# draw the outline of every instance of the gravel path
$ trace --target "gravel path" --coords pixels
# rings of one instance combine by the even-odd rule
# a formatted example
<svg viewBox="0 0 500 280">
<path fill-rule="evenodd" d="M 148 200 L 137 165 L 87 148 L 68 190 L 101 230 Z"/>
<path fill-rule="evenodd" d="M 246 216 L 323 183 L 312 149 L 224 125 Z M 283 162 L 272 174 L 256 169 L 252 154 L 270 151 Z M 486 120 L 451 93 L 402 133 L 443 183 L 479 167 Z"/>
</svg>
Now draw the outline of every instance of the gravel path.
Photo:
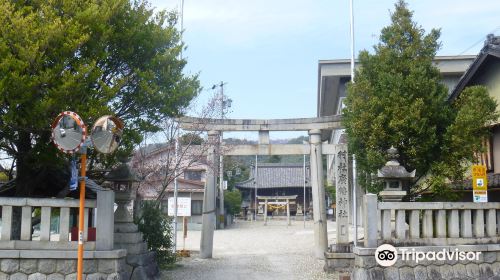
<svg viewBox="0 0 500 280">
<path fill-rule="evenodd" d="M 254 222 L 238 221 L 229 228 L 222 230 L 216 230 L 214 236 L 214 250 L 212 259 L 198 259 L 200 236 L 200 231 L 189 232 L 186 241 L 186 248 L 195 252 L 191 258 L 185 258 L 179 262 L 180 266 L 173 270 L 163 272 L 164 279 L 280 279 L 332 279 L 334 275 L 329 275 L 323 272 L 324 261 L 315 259 L 313 253 L 314 238 L 312 221 L 307 221 L 304 229 L 302 221 L 293 221 L 292 226 L 286 227 L 286 221 L 280 220 L 273 220 L 265 227 L 262 222 Z M 334 234 L 334 224 L 329 222 L 329 240 Z M 178 244 L 182 249 L 182 238 Z"/>
</svg>

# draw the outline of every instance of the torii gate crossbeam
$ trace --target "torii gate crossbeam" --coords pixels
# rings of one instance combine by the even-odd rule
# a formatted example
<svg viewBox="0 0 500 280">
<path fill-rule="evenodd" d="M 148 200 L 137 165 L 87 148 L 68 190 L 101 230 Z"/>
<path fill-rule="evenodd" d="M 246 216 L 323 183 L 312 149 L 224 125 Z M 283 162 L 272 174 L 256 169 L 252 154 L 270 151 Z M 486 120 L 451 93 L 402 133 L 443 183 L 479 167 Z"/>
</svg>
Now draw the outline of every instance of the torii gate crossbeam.
<svg viewBox="0 0 500 280">
<path fill-rule="evenodd" d="M 208 131 L 212 130 L 217 131 L 307 131 L 315 129 L 323 130 L 342 129 L 341 119 L 341 115 L 333 115 L 314 118 L 279 119 L 207 119 L 191 117 L 186 117 L 178 118 L 182 129 L 187 130 L 199 130 Z"/>
</svg>

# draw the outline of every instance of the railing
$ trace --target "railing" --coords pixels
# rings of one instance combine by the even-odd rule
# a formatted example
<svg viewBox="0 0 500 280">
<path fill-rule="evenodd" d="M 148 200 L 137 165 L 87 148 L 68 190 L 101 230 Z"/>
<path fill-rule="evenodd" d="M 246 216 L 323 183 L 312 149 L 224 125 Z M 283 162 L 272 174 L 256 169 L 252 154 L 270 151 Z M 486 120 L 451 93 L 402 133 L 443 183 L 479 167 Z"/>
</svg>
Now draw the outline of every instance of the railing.
<svg viewBox="0 0 500 280">
<path fill-rule="evenodd" d="M 79 208 L 79 200 L 71 199 L 39 198 L 22 198 L 0 197 L 1 215 L 2 219 L 1 224 L 0 249 L 65 250 L 77 250 L 77 241 L 70 241 L 70 223 L 71 213 L 70 208 Z M 114 193 L 111 191 L 101 191 L 97 193 L 97 200 L 85 200 L 84 231 L 84 240 L 88 241 L 89 231 L 89 213 L 93 213 L 95 217 L 95 225 L 92 220 L 92 223 L 95 227 L 96 236 L 95 241 L 85 242 L 85 250 L 113 250 L 114 204 Z M 39 236 L 35 236 L 32 221 L 36 209 L 40 209 L 40 223 Z M 59 217 L 59 234 L 51 234 L 51 219 Z M 12 230 L 14 226 L 19 226 L 20 222 L 20 240 L 12 240 Z M 72 217 L 78 221 L 78 217 L 76 214 Z M 20 216 L 13 213 L 16 211 L 20 212 Z"/>
<path fill-rule="evenodd" d="M 383 243 L 411 246 L 422 245 L 453 245 L 498 243 L 500 239 L 500 203 L 496 202 L 483 203 L 463 202 L 378 202 L 375 194 L 366 194 L 365 199 L 365 247 L 376 247 Z"/>
</svg>

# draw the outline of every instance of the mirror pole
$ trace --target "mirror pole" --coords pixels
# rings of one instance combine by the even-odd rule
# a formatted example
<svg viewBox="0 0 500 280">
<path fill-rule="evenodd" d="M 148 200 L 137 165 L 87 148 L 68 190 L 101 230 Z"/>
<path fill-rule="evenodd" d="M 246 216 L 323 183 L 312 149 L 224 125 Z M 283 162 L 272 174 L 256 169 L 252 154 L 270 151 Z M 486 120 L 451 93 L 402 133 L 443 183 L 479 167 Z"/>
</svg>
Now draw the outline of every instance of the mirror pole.
<svg viewBox="0 0 500 280">
<path fill-rule="evenodd" d="M 79 225 L 78 232 L 79 230 L 78 239 L 78 249 L 77 272 L 77 280 L 82 280 L 83 266 L 83 254 L 84 250 L 83 246 L 84 240 L 84 220 L 85 198 L 85 191 L 86 185 L 85 187 L 86 167 L 86 152 L 87 148 L 85 144 L 83 144 L 80 151 L 81 155 L 81 168 L 80 189 L 80 193 L 79 216 Z"/>
</svg>

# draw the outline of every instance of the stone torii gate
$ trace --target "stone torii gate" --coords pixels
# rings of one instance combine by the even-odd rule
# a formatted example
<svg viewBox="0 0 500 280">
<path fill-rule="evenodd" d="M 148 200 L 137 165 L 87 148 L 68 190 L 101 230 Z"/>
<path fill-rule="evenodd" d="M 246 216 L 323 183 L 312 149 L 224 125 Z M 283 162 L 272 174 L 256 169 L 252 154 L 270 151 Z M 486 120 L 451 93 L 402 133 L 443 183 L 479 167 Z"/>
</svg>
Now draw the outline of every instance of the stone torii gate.
<svg viewBox="0 0 500 280">
<path fill-rule="evenodd" d="M 350 200 L 348 196 L 348 181 L 347 147 L 345 144 L 335 145 L 321 142 L 321 130 L 341 129 L 341 116 L 327 116 L 315 118 L 253 120 L 245 119 L 205 119 L 189 117 L 183 117 L 178 120 L 182 129 L 189 131 L 201 130 L 208 131 L 209 143 L 216 143 L 221 132 L 230 131 L 259 131 L 259 142 L 255 145 L 221 145 L 225 155 L 310 155 L 310 163 L 313 206 L 314 232 L 314 251 L 317 258 L 324 259 L 324 253 L 328 247 L 325 196 L 325 191 L 323 181 L 323 170 L 322 155 L 335 155 L 336 170 L 337 206 L 336 216 L 337 220 L 337 245 L 347 244 L 349 240 L 348 233 Z M 202 233 L 200 251 L 200 258 L 211 258 L 213 249 L 213 237 L 216 214 L 216 174 L 214 169 L 209 169 L 207 176 L 204 195 L 202 222 Z M 269 144 L 269 131 L 308 131 L 309 137 L 309 144 Z M 210 162 L 217 162 L 216 146 L 208 150 L 208 158 Z"/>
</svg>

